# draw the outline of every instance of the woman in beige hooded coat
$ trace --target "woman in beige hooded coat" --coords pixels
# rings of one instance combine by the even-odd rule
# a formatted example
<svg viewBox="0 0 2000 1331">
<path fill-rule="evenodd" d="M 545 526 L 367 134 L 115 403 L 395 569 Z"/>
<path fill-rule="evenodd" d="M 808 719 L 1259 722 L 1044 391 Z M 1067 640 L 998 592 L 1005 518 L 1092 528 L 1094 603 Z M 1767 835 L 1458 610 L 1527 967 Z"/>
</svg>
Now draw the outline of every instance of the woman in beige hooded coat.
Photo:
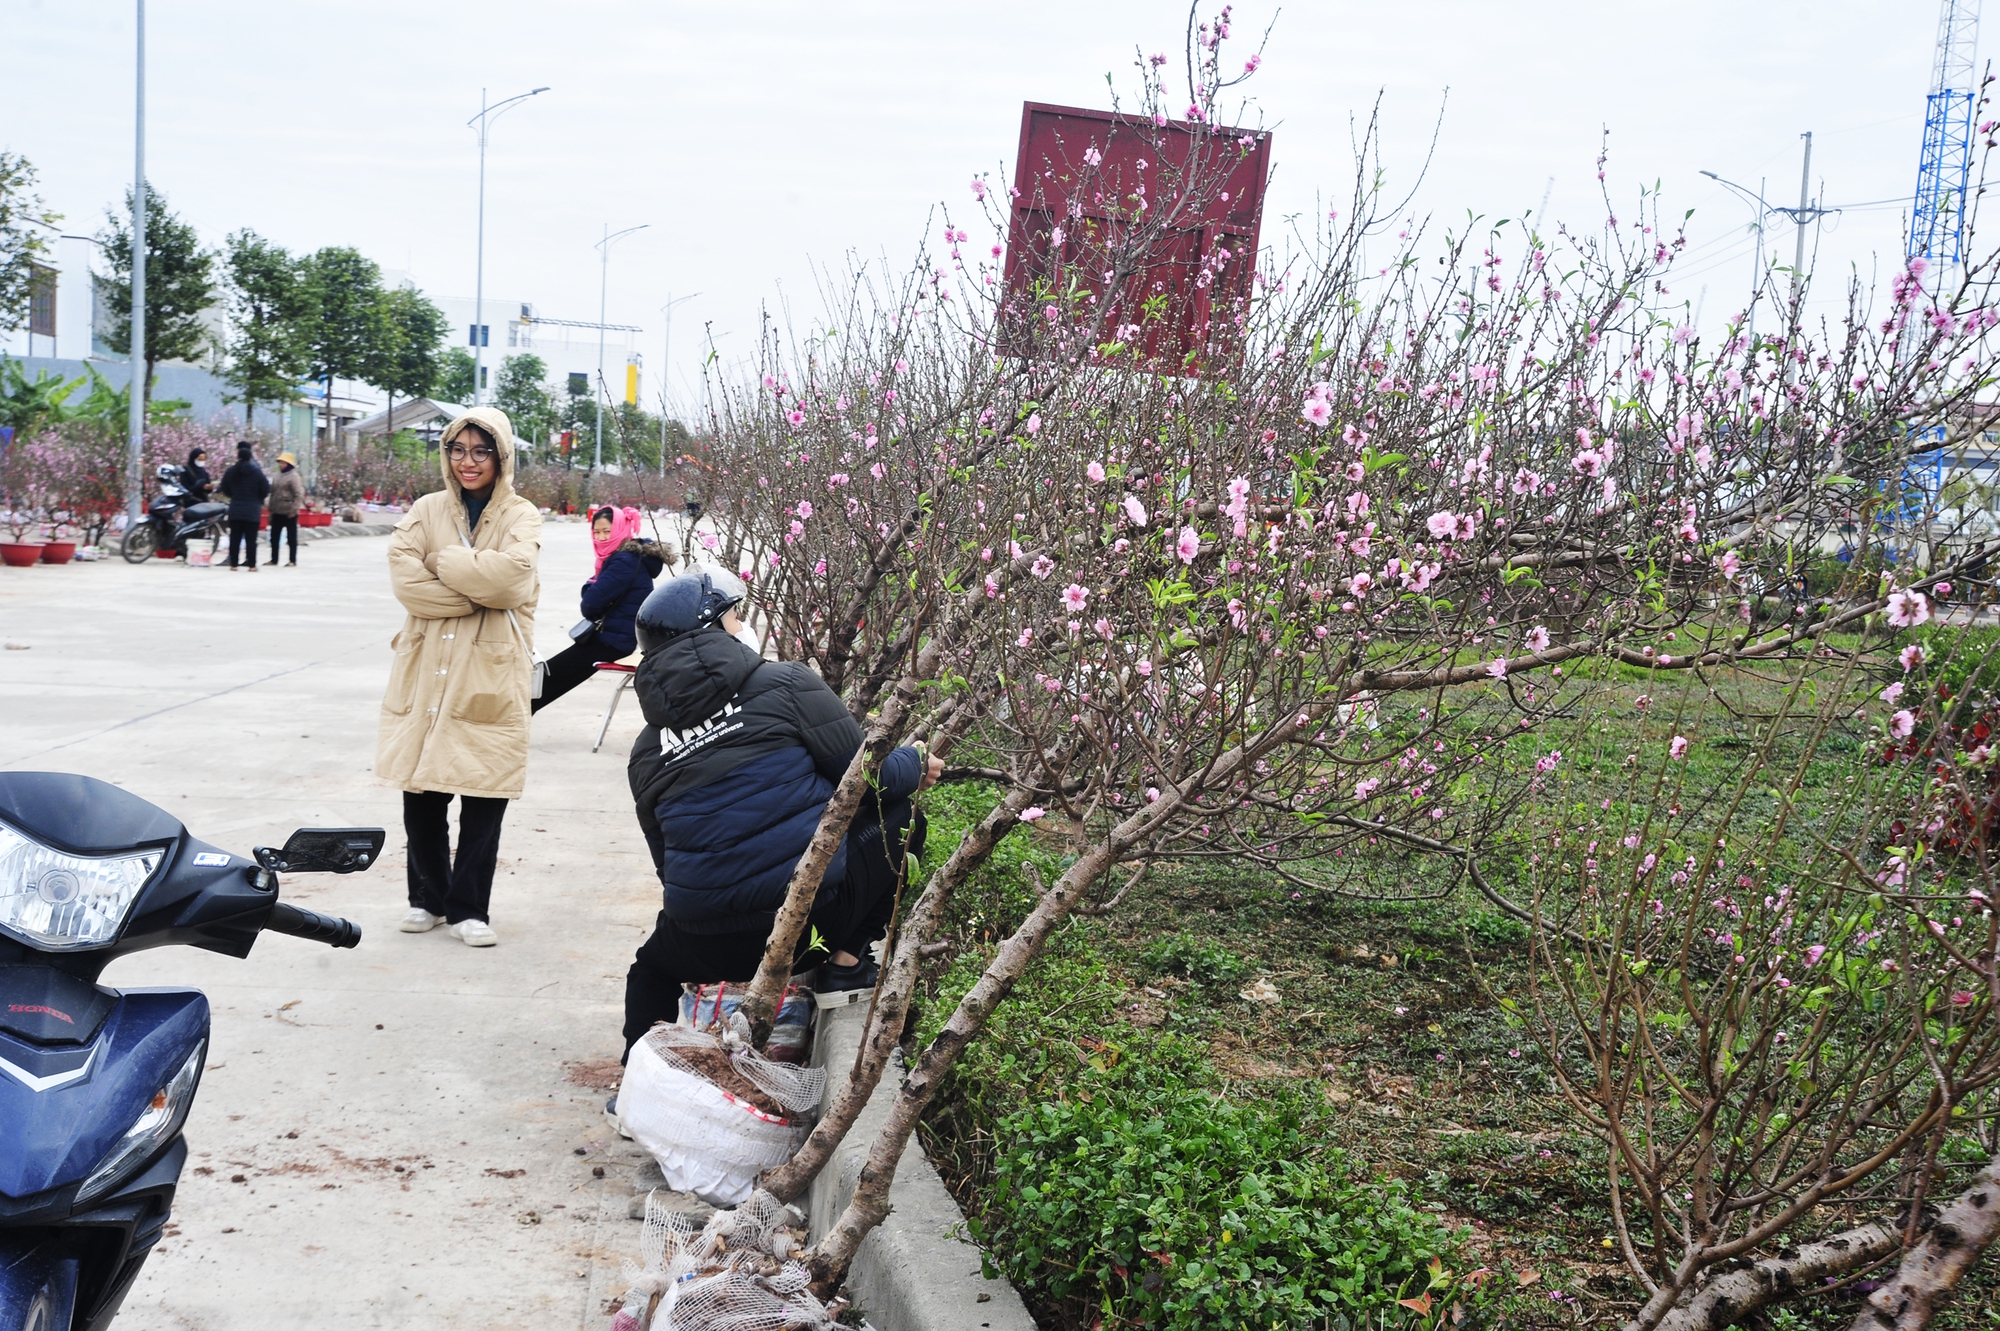
<svg viewBox="0 0 2000 1331">
<path fill-rule="evenodd" d="M 450 423 L 439 444 L 445 489 L 420 497 L 393 532 L 388 553 L 393 591 L 409 613 L 391 644 L 394 655 L 380 719 L 376 778 L 403 789 L 410 909 L 400 928 L 420 933 L 447 922 L 453 936 L 474 947 L 497 942 L 487 918 L 505 802 L 522 794 L 527 757 L 534 610 L 538 597 L 539 511 L 512 489 L 514 442 L 509 418 L 498 409 L 477 407 Z M 449 855 L 447 806 L 454 795 L 462 801 L 456 862 Z"/>
</svg>

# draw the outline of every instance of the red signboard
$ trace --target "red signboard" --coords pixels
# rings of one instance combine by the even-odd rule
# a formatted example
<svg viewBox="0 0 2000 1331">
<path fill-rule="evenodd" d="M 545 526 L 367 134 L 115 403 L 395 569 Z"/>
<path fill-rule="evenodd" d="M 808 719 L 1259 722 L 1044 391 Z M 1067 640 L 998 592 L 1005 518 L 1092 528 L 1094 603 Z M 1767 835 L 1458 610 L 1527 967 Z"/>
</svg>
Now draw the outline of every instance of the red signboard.
<svg viewBox="0 0 2000 1331">
<path fill-rule="evenodd" d="M 1272 137 L 1264 131 L 1221 128 L 1028 102 L 1023 113 L 1005 269 L 1010 310 L 1008 343 L 1025 354 L 1025 331 L 1053 299 L 1079 317 L 1078 301 L 1102 330 L 1098 340 L 1123 342 L 1148 365 L 1192 368 L 1217 319 L 1234 320 L 1234 306 L 1248 297 L 1254 272 Z"/>
</svg>

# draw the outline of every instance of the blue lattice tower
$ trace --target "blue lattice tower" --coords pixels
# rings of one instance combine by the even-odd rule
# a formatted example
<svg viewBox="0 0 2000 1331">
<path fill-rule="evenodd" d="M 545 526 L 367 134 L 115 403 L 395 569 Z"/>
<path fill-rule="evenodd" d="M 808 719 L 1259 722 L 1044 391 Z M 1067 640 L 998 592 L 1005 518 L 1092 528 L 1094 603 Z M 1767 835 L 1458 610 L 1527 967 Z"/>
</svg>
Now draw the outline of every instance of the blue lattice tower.
<svg viewBox="0 0 2000 1331">
<path fill-rule="evenodd" d="M 1919 174 L 1915 195 L 1908 254 L 1940 264 L 1956 264 L 1961 258 L 1964 207 L 1972 156 L 1974 107 L 1977 97 L 1974 56 L 1980 13 L 1980 0 L 1942 0 L 1932 83 L 1928 98 Z"/>
</svg>

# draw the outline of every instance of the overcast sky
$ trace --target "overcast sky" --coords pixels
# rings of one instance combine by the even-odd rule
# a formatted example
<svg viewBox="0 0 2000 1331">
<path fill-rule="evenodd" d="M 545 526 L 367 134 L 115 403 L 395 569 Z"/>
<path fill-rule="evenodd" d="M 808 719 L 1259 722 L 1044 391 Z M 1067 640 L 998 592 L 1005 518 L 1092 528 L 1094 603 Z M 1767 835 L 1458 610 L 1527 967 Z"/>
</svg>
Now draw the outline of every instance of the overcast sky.
<svg viewBox="0 0 2000 1331">
<path fill-rule="evenodd" d="M 650 224 L 613 250 L 608 318 L 644 326 L 649 378 L 658 362 L 667 296 L 701 292 L 674 314 L 674 379 L 690 382 L 706 323 L 726 356 L 751 350 L 762 303 L 815 311 L 814 264 L 840 266 L 849 252 L 907 258 L 940 202 L 969 225 L 973 173 L 1011 174 L 1023 100 L 1104 106 L 1107 71 L 1130 93 L 1134 50 L 1180 53 L 1187 9 L 1139 0 L 628 2 L 344 0 L 339 4 L 156 0 L 149 6 L 149 177 L 211 243 L 244 226 L 298 250 L 351 244 L 440 297 L 473 294 L 477 164 L 471 117 L 485 85 L 496 99 L 546 83 L 551 89 L 496 122 L 488 158 L 486 293 L 535 303 L 543 317 L 596 318 L 601 227 Z M 1381 95 L 1391 181 L 1413 184 L 1442 104 L 1438 150 L 1414 207 L 1440 221 L 1534 209 L 1549 190 L 1549 216 L 1593 227 L 1603 219 L 1592 162 L 1609 131 L 1609 184 L 1621 206 L 1657 181 L 1674 213 L 1693 207 L 1694 254 L 1676 292 L 1702 301 L 1706 325 L 1738 306 L 1750 276 L 1749 209 L 1697 173 L 1704 167 L 1796 203 L 1801 131 L 1814 130 L 1813 189 L 1830 204 L 1896 202 L 1846 212 L 1817 236 L 1821 296 L 1836 295 L 1832 274 L 1895 259 L 1915 171 L 1937 19 L 1935 0 L 1684 0 L 1675 6 L 1598 0 L 1319 0 L 1236 6 L 1232 31 L 1239 61 L 1276 16 L 1262 71 L 1245 88 L 1274 137 L 1275 176 L 1263 233 L 1351 183 L 1350 124 Z M 0 0 L 8 60 L 0 146 L 29 155 L 68 229 L 93 230 L 132 172 L 133 0 Z"/>
</svg>

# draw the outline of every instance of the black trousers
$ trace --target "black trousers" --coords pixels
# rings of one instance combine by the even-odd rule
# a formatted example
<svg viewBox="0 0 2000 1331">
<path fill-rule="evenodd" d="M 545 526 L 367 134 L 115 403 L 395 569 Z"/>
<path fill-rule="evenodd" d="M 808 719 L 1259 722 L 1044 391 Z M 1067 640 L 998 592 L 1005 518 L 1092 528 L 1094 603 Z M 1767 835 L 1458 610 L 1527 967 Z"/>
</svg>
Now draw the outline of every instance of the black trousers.
<svg viewBox="0 0 2000 1331">
<path fill-rule="evenodd" d="M 296 515 L 285 515 L 271 514 L 269 520 L 269 529 L 271 548 L 270 562 L 275 565 L 278 561 L 281 534 L 288 536 L 290 547 L 290 562 L 296 565 L 298 552 L 298 520 Z"/>
<path fill-rule="evenodd" d="M 254 568 L 258 562 L 258 545 L 259 519 L 242 520 L 230 519 L 229 524 L 229 566 L 233 568 L 238 566 L 239 547 L 247 566 Z"/>
<path fill-rule="evenodd" d="M 615 651 L 602 643 L 594 631 L 546 661 L 542 696 L 531 702 L 531 715 L 568 693 L 596 673 L 595 662 L 618 659 L 629 653 Z"/>
<path fill-rule="evenodd" d="M 921 854 L 926 829 L 923 814 L 900 800 L 881 814 L 866 806 L 850 828 L 846 879 L 833 889 L 823 890 L 795 951 L 794 969 L 810 958 L 823 963 L 831 952 L 846 951 L 862 957 L 884 935 L 895 907 L 898 871 L 904 853 Z M 627 1051 L 657 1022 L 678 1020 L 683 983 L 748 982 L 760 965 L 771 930 L 767 927 L 721 933 L 692 933 L 661 911 L 652 935 L 640 946 L 628 971 L 623 1036 Z M 829 954 L 813 953 L 812 939 L 817 930 Z"/>
<path fill-rule="evenodd" d="M 461 797 L 459 839 L 455 861 L 449 853 L 448 805 L 454 797 L 446 792 L 403 792 L 409 903 L 455 924 L 468 919 L 488 920 L 490 895 L 496 866 L 499 837 L 508 799 L 487 797 Z"/>
</svg>

